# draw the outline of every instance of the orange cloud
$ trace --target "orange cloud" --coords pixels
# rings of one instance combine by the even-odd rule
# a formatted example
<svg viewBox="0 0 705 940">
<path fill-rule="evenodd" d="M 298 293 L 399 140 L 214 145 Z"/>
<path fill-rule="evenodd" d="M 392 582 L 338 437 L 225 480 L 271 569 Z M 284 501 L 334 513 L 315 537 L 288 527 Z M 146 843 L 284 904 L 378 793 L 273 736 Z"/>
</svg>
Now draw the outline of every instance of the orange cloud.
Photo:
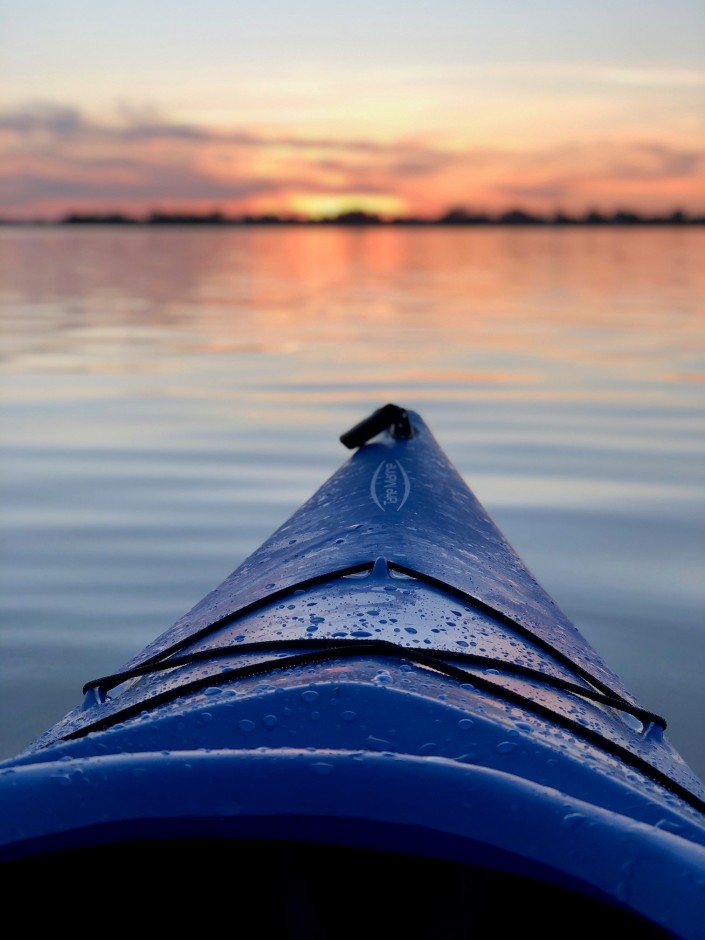
<svg viewBox="0 0 705 940">
<path fill-rule="evenodd" d="M 575 140 L 544 147 L 480 147 L 423 137 L 386 140 L 226 128 L 214 128 L 163 119 L 152 113 L 123 114 L 114 120 L 96 120 L 75 109 L 44 102 L 0 115 L 0 215 L 20 217 L 63 214 L 72 211 L 118 211 L 143 213 L 155 208 L 188 211 L 219 210 L 235 214 L 250 212 L 302 213 L 317 216 L 356 209 L 387 215 L 437 216 L 459 204 L 476 211 L 497 211 L 520 206 L 532 211 L 573 211 L 629 209 L 648 212 L 705 211 L 705 148 L 653 138 Z"/>
</svg>

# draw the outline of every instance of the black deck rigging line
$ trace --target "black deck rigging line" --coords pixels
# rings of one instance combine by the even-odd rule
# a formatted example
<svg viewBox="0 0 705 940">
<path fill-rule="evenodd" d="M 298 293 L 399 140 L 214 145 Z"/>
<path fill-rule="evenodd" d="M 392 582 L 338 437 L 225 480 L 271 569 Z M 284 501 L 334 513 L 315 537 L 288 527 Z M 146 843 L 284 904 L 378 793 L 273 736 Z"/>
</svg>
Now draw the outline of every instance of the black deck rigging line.
<svg viewBox="0 0 705 940">
<path fill-rule="evenodd" d="M 373 570 L 374 561 L 366 561 L 306 578 L 262 596 L 206 624 L 197 630 L 185 636 L 180 640 L 146 658 L 140 665 L 146 665 L 158 662 L 201 639 L 216 630 L 263 607 L 267 606 L 299 590 L 304 590 L 328 581 Z"/>
<path fill-rule="evenodd" d="M 362 652 L 374 652 L 408 659 L 444 672 L 444 659 L 458 659 L 469 665 L 481 666 L 539 681 L 544 685 L 585 698 L 597 703 L 631 714 L 645 725 L 652 724 L 665 730 L 668 724 L 664 718 L 637 705 L 526 666 L 476 654 L 429 648 L 421 650 L 384 640 L 354 640 L 330 638 L 319 640 L 292 639 L 263 641 L 232 646 L 213 647 L 158 662 L 137 666 L 131 669 L 92 680 L 83 686 L 83 694 L 95 688 L 103 694 L 132 678 L 232 655 L 281 649 L 302 649 L 313 646 L 318 649 L 307 651 L 311 657 L 324 650 L 360 653 L 361 643 L 365 648 Z M 287 658 L 282 657 L 269 662 L 272 669 L 288 664 Z M 248 675 L 246 666 L 238 670 L 231 670 L 228 674 Z M 465 674 L 474 678 L 474 674 Z"/>
<path fill-rule="evenodd" d="M 146 701 L 142 700 L 113 714 L 89 723 L 62 736 L 63 741 L 73 740 L 122 722 L 126 719 L 143 713 L 147 704 L 152 707 L 166 703 L 184 695 L 212 685 L 215 679 L 221 684 L 229 684 L 239 679 L 266 674 L 281 668 L 293 668 L 338 659 L 342 656 L 358 656 L 369 652 L 402 655 L 466 684 L 489 692 L 560 725 L 639 771 L 680 798 L 701 813 L 705 813 L 705 801 L 642 757 L 590 728 L 510 689 L 501 686 L 483 676 L 479 676 L 430 656 L 424 651 L 399 647 L 387 641 L 358 640 L 344 646 L 324 649 L 252 664 L 214 676 L 203 676 L 177 687 L 156 694 Z M 95 688 L 94 683 L 88 683 L 86 688 Z M 243 646 L 239 645 L 236 649 L 242 653 Z"/>
<path fill-rule="evenodd" d="M 626 703 L 632 708 L 633 703 L 547 641 L 533 633 L 531 629 L 476 597 L 435 577 L 394 561 L 387 561 L 388 569 L 403 574 L 430 585 L 474 608 L 491 616 L 520 635 L 528 639 L 574 673 L 608 696 Z M 278 589 L 220 617 L 144 660 L 140 665 L 147 665 L 158 662 L 205 637 L 216 630 L 298 591 L 350 575 L 373 570 L 375 559 L 310 577 Z"/>
<path fill-rule="evenodd" d="M 433 576 L 396 562 L 390 561 L 388 565 L 389 569 L 420 580 L 494 618 L 530 641 L 581 678 L 608 696 L 626 703 L 630 707 L 634 704 L 613 689 L 563 652 L 512 617 L 495 608 L 484 601 Z"/>
</svg>

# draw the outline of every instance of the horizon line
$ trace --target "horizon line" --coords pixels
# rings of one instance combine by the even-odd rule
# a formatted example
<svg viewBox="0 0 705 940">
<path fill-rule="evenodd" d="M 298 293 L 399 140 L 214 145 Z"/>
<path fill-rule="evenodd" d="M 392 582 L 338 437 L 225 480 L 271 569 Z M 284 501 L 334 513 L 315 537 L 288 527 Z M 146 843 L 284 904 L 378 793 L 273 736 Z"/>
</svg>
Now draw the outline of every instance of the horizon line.
<svg viewBox="0 0 705 940">
<path fill-rule="evenodd" d="M 388 217 L 374 213 L 355 209 L 324 217 L 304 217 L 293 214 L 265 213 L 245 213 L 238 215 L 227 215 L 219 210 L 203 212 L 151 210 L 142 216 L 120 211 L 88 212 L 70 211 L 53 219 L 44 217 L 26 218 L 0 217 L 0 225 L 61 225 L 84 224 L 163 225 L 168 224 L 247 225 L 259 224 L 280 225 L 406 225 L 518 225 L 525 224 L 548 225 L 651 224 L 705 224 L 705 215 L 689 214 L 678 208 L 666 213 L 646 214 L 634 210 L 624 209 L 607 212 L 589 210 L 582 213 L 570 213 L 560 210 L 549 213 L 536 213 L 516 208 L 495 213 L 477 212 L 460 208 L 450 210 L 436 217 L 428 217 L 408 215 Z"/>
</svg>

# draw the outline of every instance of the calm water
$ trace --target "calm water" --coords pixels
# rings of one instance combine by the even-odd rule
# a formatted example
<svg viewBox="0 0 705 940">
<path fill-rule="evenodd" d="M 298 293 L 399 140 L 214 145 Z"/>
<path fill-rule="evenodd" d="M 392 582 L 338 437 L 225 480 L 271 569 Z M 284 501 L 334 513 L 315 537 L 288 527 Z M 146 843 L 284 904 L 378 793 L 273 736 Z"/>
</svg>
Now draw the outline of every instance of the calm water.
<svg viewBox="0 0 705 940">
<path fill-rule="evenodd" d="M 0 228 L 2 367 L 0 757 L 13 755 L 78 702 L 84 681 L 115 670 L 224 578 L 349 456 L 337 436 L 378 406 L 392 400 L 422 413 L 442 446 L 545 588 L 645 706 L 666 716 L 671 740 L 698 774 L 705 779 L 705 305 L 705 233 L 702 229 L 566 230 L 130 229 Z"/>
</svg>

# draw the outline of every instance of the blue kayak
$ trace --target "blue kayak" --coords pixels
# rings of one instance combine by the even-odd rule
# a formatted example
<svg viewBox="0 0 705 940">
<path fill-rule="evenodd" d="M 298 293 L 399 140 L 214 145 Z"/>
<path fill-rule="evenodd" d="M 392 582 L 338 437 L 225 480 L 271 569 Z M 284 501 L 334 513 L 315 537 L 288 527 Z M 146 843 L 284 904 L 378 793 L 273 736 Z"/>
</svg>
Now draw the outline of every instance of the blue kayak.
<svg viewBox="0 0 705 940">
<path fill-rule="evenodd" d="M 108 925 L 133 929 L 135 923 L 200 927 L 230 915 L 273 936 L 314 938 L 366 933 L 404 938 L 487 936 L 491 930 L 539 930 L 543 938 L 600 930 L 602 936 L 705 938 L 705 785 L 668 741 L 665 720 L 640 704 L 540 586 L 463 480 L 418 414 L 390 403 L 340 437 L 353 453 L 335 474 L 216 589 L 115 673 L 87 681 L 76 707 L 16 757 L 0 763 L 0 869 L 7 898 L 30 897 L 25 923 L 57 925 L 81 898 L 101 899 Z"/>
</svg>

